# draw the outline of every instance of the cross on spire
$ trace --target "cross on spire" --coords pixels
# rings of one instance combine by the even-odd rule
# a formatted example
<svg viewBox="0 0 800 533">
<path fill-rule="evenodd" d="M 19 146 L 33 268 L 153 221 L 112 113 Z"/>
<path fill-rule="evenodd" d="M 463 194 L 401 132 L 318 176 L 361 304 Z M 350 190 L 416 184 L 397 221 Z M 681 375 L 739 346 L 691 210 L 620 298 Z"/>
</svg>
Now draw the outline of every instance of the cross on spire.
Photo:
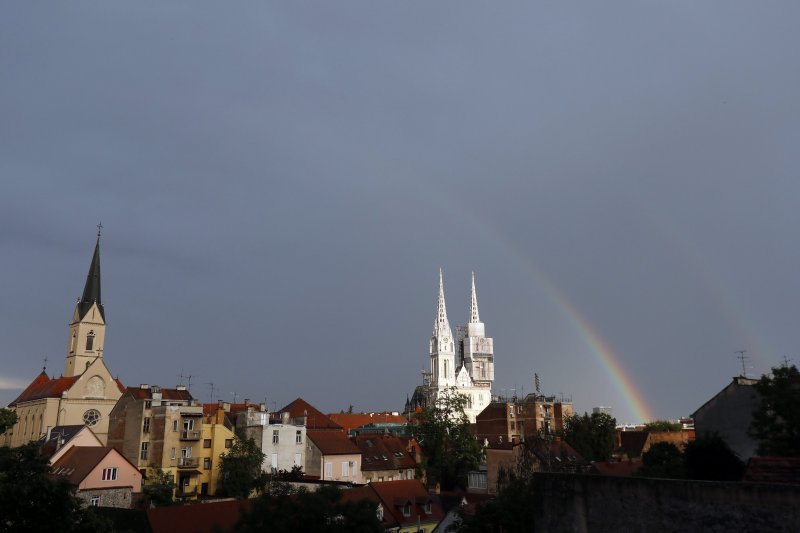
<svg viewBox="0 0 800 533">
<path fill-rule="evenodd" d="M 102 222 L 100 222 L 97 226 L 98 229 L 97 234 L 98 239 L 101 235 L 101 231 L 103 227 L 102 224 Z"/>
</svg>

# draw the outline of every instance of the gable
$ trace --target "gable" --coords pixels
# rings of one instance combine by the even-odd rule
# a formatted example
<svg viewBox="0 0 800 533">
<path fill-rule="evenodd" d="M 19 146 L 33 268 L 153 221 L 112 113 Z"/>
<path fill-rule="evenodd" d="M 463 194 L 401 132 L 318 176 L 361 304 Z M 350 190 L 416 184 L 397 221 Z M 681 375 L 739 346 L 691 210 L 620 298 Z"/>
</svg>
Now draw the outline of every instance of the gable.
<svg viewBox="0 0 800 533">
<path fill-rule="evenodd" d="M 76 380 L 68 390 L 68 397 L 73 398 L 93 398 L 113 400 L 118 400 L 121 396 L 123 392 L 119 385 L 118 381 L 114 379 L 102 358 L 97 358 L 90 365 Z"/>
</svg>

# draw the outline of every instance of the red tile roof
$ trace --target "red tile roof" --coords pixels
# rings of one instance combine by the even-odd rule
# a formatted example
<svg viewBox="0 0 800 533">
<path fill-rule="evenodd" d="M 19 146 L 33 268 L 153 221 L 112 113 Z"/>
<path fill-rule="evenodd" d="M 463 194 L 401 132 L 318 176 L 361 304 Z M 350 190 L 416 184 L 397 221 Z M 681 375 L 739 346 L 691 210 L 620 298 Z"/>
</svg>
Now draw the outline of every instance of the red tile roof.
<svg viewBox="0 0 800 533">
<path fill-rule="evenodd" d="M 748 462 L 742 481 L 761 483 L 793 484 L 796 485 L 800 484 L 800 457 L 752 457 Z"/>
<path fill-rule="evenodd" d="M 49 378 L 44 371 L 39 374 L 23 392 L 9 405 L 14 406 L 20 403 L 46 398 L 51 398 L 60 397 L 62 393 L 70 388 L 80 376 Z"/>
<path fill-rule="evenodd" d="M 383 423 L 396 424 L 405 424 L 409 422 L 405 417 L 388 413 L 332 413 L 327 415 L 331 420 L 344 428 L 345 432 L 349 432 L 350 429 L 359 428 L 371 424 Z"/>
<path fill-rule="evenodd" d="M 252 505 L 252 500 L 229 500 L 223 501 L 199 504 L 153 508 L 147 510 L 147 516 L 152 533 L 174 533 L 178 530 L 182 533 L 208 533 L 233 531 L 243 512 L 249 511 Z"/>
<path fill-rule="evenodd" d="M 327 431 L 311 430 L 307 432 L 307 436 L 320 450 L 323 455 L 361 454 L 360 450 L 350 439 L 346 434 L 340 431 Z"/>
<path fill-rule="evenodd" d="M 80 446 L 73 446 L 57 461 L 52 465 L 51 476 L 57 478 L 66 478 L 71 485 L 79 485 L 91 472 L 109 453 L 113 453 L 121 458 L 122 461 L 130 463 L 123 457 L 113 447 L 95 446 L 88 447 Z M 131 464 L 131 468 L 135 470 L 137 469 Z"/>
<path fill-rule="evenodd" d="M 395 522 L 401 527 L 416 524 L 418 520 L 422 522 L 439 522 L 445 517 L 440 503 L 437 498 L 430 494 L 419 480 L 396 480 L 391 481 L 372 483 L 367 485 L 375 492 L 380 499 L 384 507 L 384 514 L 391 514 Z M 410 516 L 404 516 L 403 507 L 410 502 Z M 431 505 L 431 514 L 425 513 L 425 505 L 429 501 Z"/>
<path fill-rule="evenodd" d="M 343 430 L 342 426 L 335 422 L 301 398 L 298 398 L 281 409 L 277 413 L 289 412 L 291 418 L 299 418 L 306 417 L 306 426 L 308 430 Z"/>
<path fill-rule="evenodd" d="M 361 452 L 362 456 L 361 471 L 395 470 L 416 468 L 417 463 L 406 450 L 405 442 L 396 436 L 375 434 L 363 434 L 352 439 Z"/>
</svg>

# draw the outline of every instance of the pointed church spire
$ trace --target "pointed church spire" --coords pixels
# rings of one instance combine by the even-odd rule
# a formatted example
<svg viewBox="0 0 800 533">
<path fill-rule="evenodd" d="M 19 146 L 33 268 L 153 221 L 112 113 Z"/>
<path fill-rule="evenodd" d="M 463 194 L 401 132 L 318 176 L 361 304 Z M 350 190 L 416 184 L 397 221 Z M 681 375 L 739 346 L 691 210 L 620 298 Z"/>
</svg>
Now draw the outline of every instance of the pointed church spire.
<svg viewBox="0 0 800 533">
<path fill-rule="evenodd" d="M 470 323 L 480 323 L 479 311 L 478 308 L 476 292 L 475 283 L 475 275 L 472 271 L 471 297 L 471 304 Z"/>
<path fill-rule="evenodd" d="M 443 277 L 442 270 L 440 267 L 439 272 L 439 288 L 437 310 L 437 317 L 434 326 L 433 335 L 438 338 L 445 336 L 452 339 L 452 334 L 447 316 L 443 285 Z"/>
<path fill-rule="evenodd" d="M 93 304 L 97 304 L 101 316 L 105 321 L 104 310 L 101 299 L 100 261 L 99 243 L 100 239 L 100 231 L 101 225 L 98 226 L 97 240 L 82 296 L 78 303 L 79 311 L 79 319 L 83 318 L 91 308 Z"/>
</svg>

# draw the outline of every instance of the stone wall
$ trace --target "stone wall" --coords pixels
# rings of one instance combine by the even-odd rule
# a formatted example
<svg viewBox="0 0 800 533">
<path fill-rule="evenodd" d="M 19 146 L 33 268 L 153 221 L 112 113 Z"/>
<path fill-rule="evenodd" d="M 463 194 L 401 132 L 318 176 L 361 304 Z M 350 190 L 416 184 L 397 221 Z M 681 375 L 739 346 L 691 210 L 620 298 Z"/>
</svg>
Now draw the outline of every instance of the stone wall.
<svg viewBox="0 0 800 533">
<path fill-rule="evenodd" d="M 129 508 L 133 508 L 134 498 L 131 487 L 117 487 L 119 488 L 97 489 L 92 489 L 78 490 L 75 495 L 88 506 L 91 505 L 91 498 L 96 496 L 99 497 L 99 507 Z"/>
<path fill-rule="evenodd" d="M 560 532 L 677 531 L 727 532 L 732 531 L 800 531 L 800 486 L 653 479 L 643 478 L 621 478 L 585 475 L 537 473 L 535 477 L 535 523 L 537 531 Z"/>
</svg>

